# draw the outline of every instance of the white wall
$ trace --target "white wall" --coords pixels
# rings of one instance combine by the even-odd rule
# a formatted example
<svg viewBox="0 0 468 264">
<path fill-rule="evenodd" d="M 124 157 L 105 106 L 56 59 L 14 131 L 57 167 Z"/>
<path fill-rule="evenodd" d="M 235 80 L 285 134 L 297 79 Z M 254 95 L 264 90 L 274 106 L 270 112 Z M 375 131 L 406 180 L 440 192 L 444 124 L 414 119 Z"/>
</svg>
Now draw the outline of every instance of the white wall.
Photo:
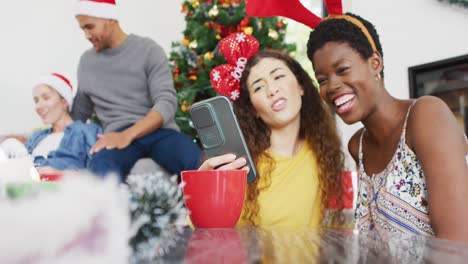
<svg viewBox="0 0 468 264">
<path fill-rule="evenodd" d="M 384 52 L 385 80 L 386 87 L 392 95 L 398 98 L 409 98 L 408 67 L 457 56 L 468 53 L 468 9 L 453 6 L 434 0 L 348 0 L 343 1 L 348 2 L 345 6 L 347 10 L 363 17 L 375 25 L 380 37 Z M 347 142 L 351 135 L 361 126 L 357 125 L 349 126 L 340 122 L 340 126 L 343 132 L 343 141 Z"/>
<path fill-rule="evenodd" d="M 76 70 L 78 61 L 82 52 L 91 46 L 79 28 L 74 17 L 75 0 L 49 0 L 45 1 L 28 0 L 24 1 L 10 1 L 2 6 L 0 14 L 0 31 L 2 35 L 0 49 L 0 134 L 11 133 L 26 133 L 41 125 L 41 121 L 34 112 L 31 90 L 32 86 L 40 75 L 55 71 L 65 74 L 76 86 Z M 117 0 L 120 10 L 122 28 L 128 33 L 134 33 L 144 36 L 149 36 L 156 40 L 169 54 L 171 41 L 179 41 L 182 37 L 182 31 L 185 27 L 184 17 L 180 11 L 182 0 Z"/>
</svg>

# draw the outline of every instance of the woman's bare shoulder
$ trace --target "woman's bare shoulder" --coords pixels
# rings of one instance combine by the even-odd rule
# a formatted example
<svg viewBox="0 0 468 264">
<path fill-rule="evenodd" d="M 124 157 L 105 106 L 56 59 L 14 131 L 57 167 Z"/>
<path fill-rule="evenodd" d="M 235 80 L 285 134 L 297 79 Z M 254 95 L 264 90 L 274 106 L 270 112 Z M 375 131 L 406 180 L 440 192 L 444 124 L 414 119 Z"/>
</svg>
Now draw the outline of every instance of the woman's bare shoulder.
<svg viewBox="0 0 468 264">
<path fill-rule="evenodd" d="M 445 137 L 449 136 L 457 138 L 461 142 L 465 141 L 464 133 L 451 110 L 445 102 L 439 98 L 432 96 L 425 96 L 417 99 L 412 108 L 408 120 L 407 128 L 408 130 L 407 139 L 410 146 L 418 141 L 422 143 L 434 140 L 434 138 L 441 140 Z"/>
</svg>

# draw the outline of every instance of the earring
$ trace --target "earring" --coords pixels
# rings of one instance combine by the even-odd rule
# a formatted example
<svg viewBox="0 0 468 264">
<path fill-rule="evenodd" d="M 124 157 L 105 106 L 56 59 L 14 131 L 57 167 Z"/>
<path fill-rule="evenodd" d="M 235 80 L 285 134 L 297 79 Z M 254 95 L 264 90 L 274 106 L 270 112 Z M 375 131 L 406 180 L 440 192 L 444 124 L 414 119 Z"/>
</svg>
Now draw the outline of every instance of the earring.
<svg viewBox="0 0 468 264">
<path fill-rule="evenodd" d="M 380 73 L 379 73 L 375 75 L 375 80 L 378 81 L 382 78 L 381 77 Z"/>
</svg>

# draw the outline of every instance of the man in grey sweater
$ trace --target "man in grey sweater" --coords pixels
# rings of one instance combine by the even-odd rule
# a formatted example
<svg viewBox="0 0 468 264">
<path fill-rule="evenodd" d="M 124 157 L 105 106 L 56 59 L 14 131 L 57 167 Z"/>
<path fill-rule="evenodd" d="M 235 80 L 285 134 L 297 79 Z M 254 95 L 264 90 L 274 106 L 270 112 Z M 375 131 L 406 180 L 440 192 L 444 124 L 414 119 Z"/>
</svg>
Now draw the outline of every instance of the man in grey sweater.
<svg viewBox="0 0 468 264">
<path fill-rule="evenodd" d="M 117 173 L 123 182 L 137 160 L 144 157 L 150 157 L 170 172 L 178 174 L 183 170 L 197 169 L 200 164 L 201 151 L 190 137 L 180 132 L 174 120 L 177 104 L 177 99 L 167 58 L 162 48 L 151 39 L 124 33 L 119 24 L 117 18 L 115 0 L 78 1 L 76 16 L 77 20 L 87 39 L 93 44 L 93 48 L 86 51 L 81 57 L 78 69 L 78 90 L 73 106 L 72 115 L 75 119 L 86 120 L 95 112 L 103 126 L 104 134 L 98 136 L 98 142 L 90 149 L 93 156 L 89 169 L 100 176 L 110 173 Z"/>
</svg>

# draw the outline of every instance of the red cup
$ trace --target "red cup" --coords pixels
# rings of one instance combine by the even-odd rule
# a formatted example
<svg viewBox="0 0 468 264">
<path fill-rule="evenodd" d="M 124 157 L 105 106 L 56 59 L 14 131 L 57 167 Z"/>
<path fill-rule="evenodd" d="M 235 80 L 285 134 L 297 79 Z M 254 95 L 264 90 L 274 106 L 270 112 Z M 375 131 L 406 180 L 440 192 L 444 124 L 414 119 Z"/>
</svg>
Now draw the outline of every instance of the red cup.
<svg viewBox="0 0 468 264">
<path fill-rule="evenodd" d="M 63 174 L 58 172 L 56 173 L 41 173 L 40 176 L 40 180 L 43 181 L 56 181 L 60 180 L 63 176 Z"/>
<path fill-rule="evenodd" d="M 190 218 L 194 226 L 200 228 L 230 228 L 235 226 L 241 214 L 245 195 L 247 176 L 246 170 L 207 170 L 203 171 L 193 170 L 181 172 L 182 181 L 186 183 L 183 189 L 184 198 L 186 206 L 190 212 Z"/>
</svg>

